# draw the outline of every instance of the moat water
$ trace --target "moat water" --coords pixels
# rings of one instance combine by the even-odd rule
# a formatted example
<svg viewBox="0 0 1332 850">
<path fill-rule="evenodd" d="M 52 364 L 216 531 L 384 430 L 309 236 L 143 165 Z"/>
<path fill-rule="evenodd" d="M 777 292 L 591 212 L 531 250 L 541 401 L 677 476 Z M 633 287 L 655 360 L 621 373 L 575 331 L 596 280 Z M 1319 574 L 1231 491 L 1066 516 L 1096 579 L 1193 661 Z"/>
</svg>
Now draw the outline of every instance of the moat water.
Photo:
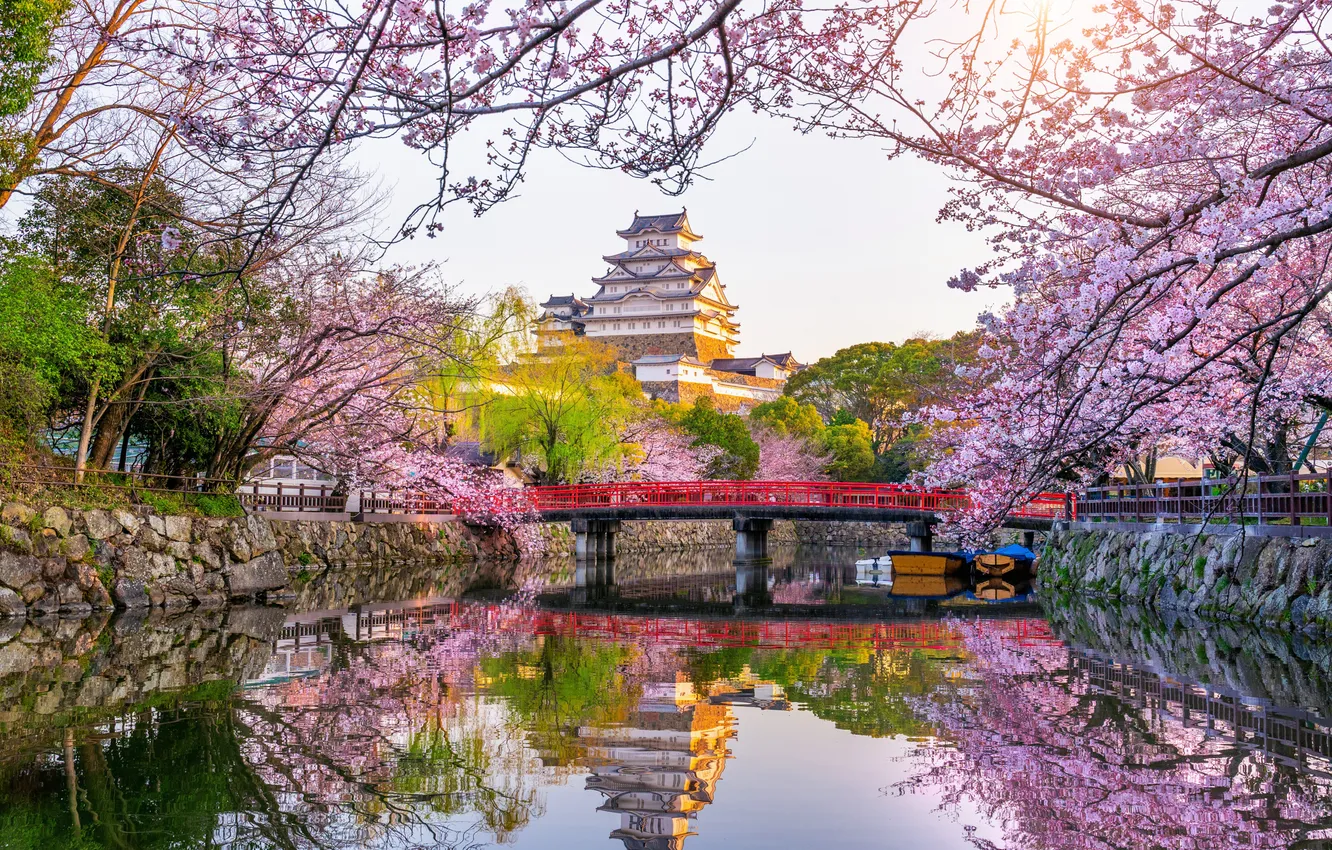
<svg viewBox="0 0 1332 850">
<path fill-rule="evenodd" d="M 286 607 L 0 623 L 0 848 L 372 847 L 671 848 L 1315 848 L 1332 847 L 1332 648 L 1291 637 L 1041 596 L 1020 582 L 894 588 L 856 568 L 857 551 L 779 551 L 769 567 L 735 567 L 723 553 L 620 558 L 613 567 L 546 564 L 547 585 L 517 592 L 468 586 L 467 578 L 419 565 L 315 575 Z"/>
</svg>

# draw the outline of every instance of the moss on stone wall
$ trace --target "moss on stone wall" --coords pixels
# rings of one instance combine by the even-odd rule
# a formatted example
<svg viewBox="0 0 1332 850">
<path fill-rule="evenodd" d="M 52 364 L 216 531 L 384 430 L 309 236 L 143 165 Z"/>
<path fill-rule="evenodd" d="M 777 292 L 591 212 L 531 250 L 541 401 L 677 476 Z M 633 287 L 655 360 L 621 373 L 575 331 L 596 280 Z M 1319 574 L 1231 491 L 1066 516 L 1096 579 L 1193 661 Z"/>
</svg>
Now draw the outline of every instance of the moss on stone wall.
<svg viewBox="0 0 1332 850">
<path fill-rule="evenodd" d="M 1187 611 L 1206 617 L 1321 632 L 1332 631 L 1332 540 L 1268 537 L 1235 534 L 1203 535 L 1164 531 L 1144 532 L 1088 530 L 1063 530 L 1051 534 L 1040 564 L 1041 583 L 1052 588 L 1143 603 L 1162 610 Z"/>
</svg>

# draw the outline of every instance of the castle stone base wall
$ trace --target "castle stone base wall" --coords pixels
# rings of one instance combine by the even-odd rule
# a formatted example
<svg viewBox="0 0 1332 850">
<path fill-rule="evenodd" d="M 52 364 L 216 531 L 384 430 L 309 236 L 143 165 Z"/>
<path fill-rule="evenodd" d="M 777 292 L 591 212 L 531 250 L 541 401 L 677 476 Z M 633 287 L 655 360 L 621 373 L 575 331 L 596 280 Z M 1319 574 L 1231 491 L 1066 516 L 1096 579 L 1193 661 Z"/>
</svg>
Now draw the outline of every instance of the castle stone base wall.
<svg viewBox="0 0 1332 850">
<path fill-rule="evenodd" d="M 676 333 L 663 332 L 652 334 L 618 335 L 598 335 L 587 338 L 613 346 L 619 350 L 621 360 L 632 361 L 646 355 L 681 354 L 692 356 L 706 363 L 718 358 L 728 358 L 734 356 L 724 342 L 692 332 Z"/>
</svg>

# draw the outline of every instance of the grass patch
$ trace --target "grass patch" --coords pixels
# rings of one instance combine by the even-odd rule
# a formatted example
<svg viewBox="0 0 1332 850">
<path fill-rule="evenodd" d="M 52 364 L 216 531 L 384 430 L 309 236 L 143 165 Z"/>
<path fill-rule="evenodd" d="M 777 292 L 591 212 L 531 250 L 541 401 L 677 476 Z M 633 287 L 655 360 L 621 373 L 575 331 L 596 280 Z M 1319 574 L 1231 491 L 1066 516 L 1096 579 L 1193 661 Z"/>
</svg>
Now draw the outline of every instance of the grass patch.
<svg viewBox="0 0 1332 850">
<path fill-rule="evenodd" d="M 18 550 L 25 554 L 31 554 L 32 548 L 31 542 L 17 536 L 14 530 L 8 526 L 0 525 L 0 545 L 10 548 Z"/>
<path fill-rule="evenodd" d="M 1225 590 L 1229 586 L 1230 582 L 1229 576 L 1223 575 L 1218 579 L 1216 587 L 1216 592 L 1219 593 Z"/>
<path fill-rule="evenodd" d="M 230 494 L 136 491 L 134 495 L 160 515 L 195 515 L 210 518 L 233 517 L 243 516 L 244 512 L 238 499 Z"/>
<path fill-rule="evenodd" d="M 308 552 L 302 552 L 298 555 L 297 559 L 300 564 L 304 566 L 309 566 L 313 561 L 313 556 Z"/>
<path fill-rule="evenodd" d="M 1206 557 L 1200 555 L 1195 559 L 1194 570 L 1195 575 L 1198 579 L 1202 579 L 1204 577 L 1206 564 Z"/>
<path fill-rule="evenodd" d="M 114 582 L 115 575 L 113 567 L 108 564 L 99 564 L 96 568 L 96 572 L 104 588 L 109 592 Z"/>
</svg>

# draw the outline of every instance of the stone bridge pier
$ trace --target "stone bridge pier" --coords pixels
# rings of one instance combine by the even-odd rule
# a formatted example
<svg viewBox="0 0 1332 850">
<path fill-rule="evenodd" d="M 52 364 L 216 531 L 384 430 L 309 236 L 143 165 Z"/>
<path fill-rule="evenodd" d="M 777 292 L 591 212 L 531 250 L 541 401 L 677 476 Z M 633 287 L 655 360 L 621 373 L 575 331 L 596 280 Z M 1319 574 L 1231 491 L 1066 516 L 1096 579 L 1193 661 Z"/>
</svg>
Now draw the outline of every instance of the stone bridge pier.
<svg viewBox="0 0 1332 850">
<path fill-rule="evenodd" d="M 932 551 L 932 524 L 924 521 L 914 521 L 905 523 L 905 531 L 908 538 L 910 551 L 926 553 Z"/>
<path fill-rule="evenodd" d="M 614 519 L 573 519 L 571 523 L 571 528 L 575 535 L 575 560 L 611 559 L 615 557 L 615 537 L 621 529 L 621 521 Z"/>
<path fill-rule="evenodd" d="M 768 535 L 773 523 L 773 519 L 767 518 L 736 516 L 733 521 L 733 528 L 736 534 L 735 551 L 736 562 L 763 560 L 769 559 Z"/>
</svg>

